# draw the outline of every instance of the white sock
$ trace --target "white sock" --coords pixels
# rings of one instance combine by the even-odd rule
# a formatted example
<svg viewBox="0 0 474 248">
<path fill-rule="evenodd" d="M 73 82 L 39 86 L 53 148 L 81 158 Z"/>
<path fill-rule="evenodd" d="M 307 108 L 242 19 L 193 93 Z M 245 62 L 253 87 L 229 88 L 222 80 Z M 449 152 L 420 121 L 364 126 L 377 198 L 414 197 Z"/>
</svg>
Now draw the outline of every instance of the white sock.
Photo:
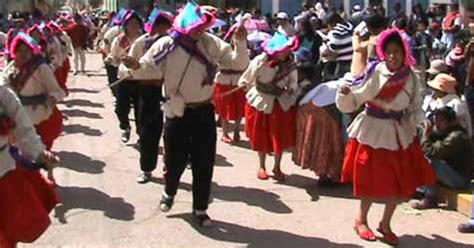
<svg viewBox="0 0 474 248">
<path fill-rule="evenodd" d="M 164 190 L 162 194 L 162 195 L 167 198 L 171 198 L 170 197 Z"/>
</svg>

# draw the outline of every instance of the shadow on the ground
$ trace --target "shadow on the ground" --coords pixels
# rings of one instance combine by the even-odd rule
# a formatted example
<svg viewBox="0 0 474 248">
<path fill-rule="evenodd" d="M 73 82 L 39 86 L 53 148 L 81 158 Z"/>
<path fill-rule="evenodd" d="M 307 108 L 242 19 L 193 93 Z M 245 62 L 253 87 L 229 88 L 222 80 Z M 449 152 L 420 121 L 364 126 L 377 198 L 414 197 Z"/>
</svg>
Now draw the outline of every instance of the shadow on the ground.
<svg viewBox="0 0 474 248">
<path fill-rule="evenodd" d="M 233 164 L 228 161 L 226 157 L 219 154 L 216 154 L 215 161 L 215 166 L 224 167 L 233 167 Z"/>
<path fill-rule="evenodd" d="M 61 110 L 61 111 L 65 116 L 70 117 L 83 117 L 91 119 L 103 119 L 103 118 L 100 114 L 94 113 L 89 112 L 77 109 L 72 109 L 70 110 Z"/>
<path fill-rule="evenodd" d="M 180 214 L 168 216 L 168 218 L 177 219 L 182 219 L 189 223 L 194 229 L 202 235 L 214 240 L 241 244 L 249 248 L 276 247 L 310 247 L 333 248 L 358 248 L 362 246 L 350 244 L 338 244 L 322 238 L 301 236 L 296 234 L 284 231 L 272 229 L 267 229 L 261 230 L 243 226 L 237 224 L 225 222 L 217 220 L 213 220 L 213 227 L 209 228 L 203 228 L 196 225 L 191 214 Z"/>
<path fill-rule="evenodd" d="M 414 236 L 412 235 L 405 235 L 400 237 L 400 243 L 399 248 L 424 247 L 437 248 L 474 248 L 474 243 L 468 244 L 459 243 L 438 235 L 433 235 L 429 237 L 418 235 Z"/>
<path fill-rule="evenodd" d="M 245 140 L 240 140 L 240 141 L 232 143 L 232 146 L 234 146 L 249 150 L 251 150 L 251 146 L 249 142 Z"/>
<path fill-rule="evenodd" d="M 68 125 L 65 125 L 63 131 L 67 134 L 78 134 L 80 133 L 89 136 L 100 136 L 103 134 L 101 130 L 92 128 L 88 126 L 85 126 L 81 124 L 72 124 Z"/>
<path fill-rule="evenodd" d="M 259 207 L 269 212 L 281 214 L 287 214 L 292 213 L 292 209 L 287 206 L 280 198 L 277 194 L 260 189 L 254 188 L 250 188 L 238 186 L 236 187 L 220 185 L 214 182 L 212 184 L 211 202 L 215 199 L 230 202 L 242 202 L 250 206 Z M 179 189 L 188 191 L 192 191 L 192 185 L 181 181 Z M 152 182 L 159 184 L 164 185 L 163 179 L 159 178 L 153 178 Z"/>
<path fill-rule="evenodd" d="M 92 90 L 80 88 L 70 88 L 69 91 L 71 93 L 85 93 L 96 94 L 100 92 L 101 91 L 96 90 Z"/>
<path fill-rule="evenodd" d="M 81 99 L 72 99 L 70 100 L 66 100 L 61 103 L 70 108 L 71 108 L 75 106 L 84 107 L 100 108 L 104 108 L 104 104 L 100 103 L 93 102 L 89 100 Z"/>
<path fill-rule="evenodd" d="M 134 206 L 132 204 L 125 202 L 123 198 L 115 198 L 110 196 L 105 193 L 93 188 L 73 187 L 66 187 L 58 186 L 57 189 L 62 203 L 56 207 L 54 211 L 54 216 L 58 219 L 60 223 L 67 223 L 67 218 L 72 216 L 66 216 L 68 211 L 80 209 L 89 210 L 102 211 L 106 217 L 119 220 L 128 221 L 134 220 L 135 210 Z"/>
<path fill-rule="evenodd" d="M 77 172 L 84 173 L 96 174 L 100 174 L 104 172 L 104 168 L 106 164 L 102 161 L 96 160 L 90 157 L 80 153 L 76 152 L 61 151 L 56 154 L 62 159 L 59 167 L 69 169 Z"/>
<path fill-rule="evenodd" d="M 103 73 L 86 73 L 86 75 L 84 76 L 91 77 L 107 77 L 107 74 Z"/>
<path fill-rule="evenodd" d="M 319 196 L 327 196 L 331 197 L 338 198 L 354 199 L 352 192 L 352 186 L 347 184 L 343 185 L 340 185 L 336 187 L 322 187 L 317 185 L 316 179 L 303 176 L 301 175 L 293 174 L 288 176 L 286 180 L 281 183 L 281 184 L 301 189 L 304 189 L 311 198 L 312 201 L 317 201 L 319 198 Z"/>
</svg>

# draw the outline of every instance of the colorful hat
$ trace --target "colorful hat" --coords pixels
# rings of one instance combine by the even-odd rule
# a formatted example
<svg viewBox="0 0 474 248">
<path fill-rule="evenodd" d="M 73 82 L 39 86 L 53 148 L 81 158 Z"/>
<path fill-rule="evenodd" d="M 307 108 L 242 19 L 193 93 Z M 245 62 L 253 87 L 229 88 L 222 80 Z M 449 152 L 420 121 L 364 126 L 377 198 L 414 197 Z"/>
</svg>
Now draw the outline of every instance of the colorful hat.
<svg viewBox="0 0 474 248">
<path fill-rule="evenodd" d="M 277 31 L 271 39 L 266 42 L 263 46 L 263 48 L 264 52 L 271 56 L 275 55 L 276 53 L 290 51 L 296 51 L 299 47 L 300 43 L 297 37 L 296 36 L 292 37 L 288 37 L 288 36 L 282 33 Z"/>
<path fill-rule="evenodd" d="M 17 47 L 21 42 L 25 44 L 29 47 L 30 47 L 34 55 L 38 55 L 42 53 L 41 47 L 32 37 L 27 34 L 23 32 L 19 32 L 12 41 L 10 48 L 10 54 L 12 58 L 16 58 L 16 51 Z"/>
<path fill-rule="evenodd" d="M 213 14 L 203 9 L 197 4 L 193 1 L 189 1 L 183 9 L 179 13 L 174 20 L 173 26 L 176 31 L 183 34 L 188 34 L 195 30 L 197 30 L 207 26 L 211 26 L 214 22 L 216 18 Z"/>
<path fill-rule="evenodd" d="M 112 21 L 113 25 L 122 25 L 123 21 L 124 18 L 126 13 L 127 13 L 127 9 L 125 9 L 121 8 L 117 14 L 113 17 Z"/>
<path fill-rule="evenodd" d="M 32 27 L 27 30 L 27 34 L 30 36 L 32 36 L 32 33 L 35 32 L 39 32 L 42 39 L 46 38 L 45 37 L 44 29 L 45 27 L 44 23 L 40 23 L 42 24 L 34 24 Z"/>
<path fill-rule="evenodd" d="M 433 80 L 428 82 L 428 86 L 432 88 L 440 91 L 445 93 L 454 94 L 456 93 L 456 88 L 457 82 L 455 78 L 449 75 L 444 73 L 439 73 Z"/>
<path fill-rule="evenodd" d="M 46 26 L 50 29 L 52 33 L 57 33 L 62 31 L 61 27 L 55 22 L 54 21 L 50 21 Z"/>
<path fill-rule="evenodd" d="M 174 15 L 169 12 L 162 10 L 158 8 L 154 8 L 154 9 L 152 12 L 149 16 L 146 24 L 145 25 L 145 30 L 148 32 L 150 32 L 156 21 L 157 20 L 161 17 L 165 18 L 171 22 L 169 23 L 173 23 L 174 17 Z"/>
<path fill-rule="evenodd" d="M 402 31 L 397 28 L 391 28 L 382 32 L 379 36 L 376 46 L 376 51 L 378 56 L 381 60 L 385 60 L 386 58 L 384 50 L 384 45 L 389 39 L 390 38 L 394 36 L 398 36 L 401 38 L 403 45 L 405 54 L 404 63 L 405 66 L 410 66 L 414 64 L 415 60 L 412 55 L 409 40 L 410 39 L 406 33 Z"/>
<path fill-rule="evenodd" d="M 143 26 L 143 22 L 142 19 L 138 13 L 131 9 L 128 9 L 125 13 L 122 20 L 121 26 L 124 28 L 128 23 L 131 19 L 136 18 L 140 21 L 140 25 Z"/>
</svg>

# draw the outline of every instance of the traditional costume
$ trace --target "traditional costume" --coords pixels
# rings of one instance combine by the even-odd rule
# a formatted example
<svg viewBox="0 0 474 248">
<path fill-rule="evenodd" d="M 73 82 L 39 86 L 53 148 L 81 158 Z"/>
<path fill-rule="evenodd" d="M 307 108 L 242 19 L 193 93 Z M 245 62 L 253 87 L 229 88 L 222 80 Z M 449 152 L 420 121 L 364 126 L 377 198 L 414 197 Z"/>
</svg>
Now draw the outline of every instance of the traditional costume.
<svg viewBox="0 0 474 248">
<path fill-rule="evenodd" d="M 340 85 L 344 83 L 344 79 L 320 84 L 306 94 L 300 102 L 296 119 L 296 143 L 292 158 L 296 165 L 300 166 L 304 169 L 309 169 L 314 172 L 318 176 L 321 183 L 326 182 L 339 182 L 341 173 L 344 150 L 343 131 L 342 116 L 335 104 L 337 92 Z"/>
<path fill-rule="evenodd" d="M 176 194 L 181 176 L 185 169 L 187 161 L 191 161 L 193 173 L 193 210 L 200 225 L 209 225 L 209 218 L 205 212 L 208 207 L 216 148 L 216 123 L 214 113 L 214 108 L 211 102 L 213 91 L 212 84 L 214 80 L 217 65 L 229 66 L 240 61 L 245 61 L 246 51 L 246 44 L 244 40 L 235 41 L 234 49 L 222 40 L 204 31 L 195 42 L 189 34 L 197 30 L 201 31 L 213 23 L 215 17 L 211 14 L 200 9 L 198 5 L 191 1 L 187 4 L 174 21 L 175 32 L 158 40 L 141 59 L 139 69 L 131 71 L 132 75 L 164 80 L 165 96 L 168 100 L 164 105 L 164 111 L 166 115 L 166 121 L 164 129 L 165 159 L 165 189 L 160 206 L 162 211 L 169 211 L 173 203 L 173 199 Z"/>
<path fill-rule="evenodd" d="M 47 24 L 47 26 L 50 31 L 51 35 L 53 35 L 57 41 L 58 49 L 58 66 L 54 72 L 57 80 L 61 87 L 66 93 L 67 96 L 69 92 L 67 85 L 66 85 L 69 72 L 71 68 L 69 57 L 73 52 L 72 40 L 55 22 L 52 21 Z"/>
<path fill-rule="evenodd" d="M 215 106 L 215 110 L 217 114 L 222 120 L 229 121 L 237 121 L 236 126 L 244 116 L 245 105 L 246 101 L 245 96 L 245 92 L 243 88 L 238 88 L 238 80 L 247 67 L 250 61 L 249 56 L 246 56 L 244 60 L 237 63 L 227 68 L 219 68 L 215 80 L 213 102 Z M 231 42 L 233 32 L 228 33 L 232 33 L 226 35 L 227 41 Z M 238 132 L 234 138 L 234 142 L 240 140 Z M 228 137 L 223 137 L 223 141 L 230 141 Z M 235 32 L 237 26 L 234 26 L 233 31 Z"/>
<path fill-rule="evenodd" d="M 127 76 L 122 74 L 118 76 L 125 80 L 123 82 L 116 86 L 116 99 L 115 112 L 118 118 L 122 132 L 122 142 L 126 143 L 129 140 L 131 127 L 130 128 L 129 114 L 131 109 L 131 105 L 133 105 L 135 119 L 136 133 L 139 134 L 140 127 L 139 114 L 139 86 L 136 82 L 136 79 L 127 79 Z M 112 65 L 116 67 L 120 67 L 122 57 L 127 56 L 132 45 L 139 36 L 135 37 L 131 37 L 125 31 L 113 40 L 111 47 L 111 52 L 106 60 Z M 130 9 L 128 10 L 123 19 L 122 28 L 124 31 L 130 20 L 134 18 L 138 19 L 141 24 L 141 19 L 137 13 Z"/>
<path fill-rule="evenodd" d="M 4 86 L 0 86 L 0 200 L 0 235 L 0 248 L 14 248 L 18 242 L 30 243 L 34 241 L 44 233 L 50 224 L 49 213 L 59 201 L 51 183 L 44 178 L 38 170 L 34 169 L 31 160 L 37 159 L 44 150 L 44 146 L 35 131 L 28 115 L 14 92 Z M 12 146 L 9 141 L 9 135 L 14 135 L 15 145 L 21 149 L 21 156 L 17 148 Z"/>
<path fill-rule="evenodd" d="M 254 58 L 247 69 L 243 74 L 239 81 L 239 85 L 250 87 L 246 95 L 247 101 L 245 109 L 245 131 L 253 150 L 266 153 L 276 153 L 280 154 L 284 151 L 294 147 L 295 142 L 296 124 L 296 107 L 294 106 L 296 102 L 296 92 L 298 88 L 298 83 L 296 67 L 296 63 L 290 58 L 284 62 L 280 62 L 274 61 L 273 56 L 278 52 L 288 51 L 297 49 L 299 44 L 296 38 L 290 38 L 283 34 L 278 32 L 268 42 L 264 47 L 264 53 Z M 288 92 L 293 90 L 293 94 Z"/>
<path fill-rule="evenodd" d="M 136 180 L 140 183 L 147 183 L 151 178 L 151 173 L 156 169 L 159 149 L 159 142 L 161 137 L 163 126 L 163 113 L 161 109 L 161 102 L 163 101 L 162 90 L 162 81 L 151 78 L 147 78 L 144 74 L 142 78 L 140 75 L 135 75 L 134 82 L 138 84 L 139 90 L 139 114 L 140 128 L 139 132 L 140 142 L 140 166 L 142 172 Z M 147 33 L 137 38 L 131 47 L 128 55 L 134 59 L 138 60 L 150 49 L 152 45 L 167 33 L 153 33 L 157 21 L 166 21 L 171 26 L 174 17 L 171 13 L 155 8 L 149 17 L 145 27 Z M 127 77 L 130 70 L 123 65 L 120 65 L 119 70 L 120 77 Z"/>
<path fill-rule="evenodd" d="M 55 139 L 59 136 L 62 131 L 63 125 L 63 119 L 61 113 L 53 102 L 59 102 L 65 97 L 65 93 L 59 85 L 50 66 L 46 62 L 45 58 L 41 54 L 41 48 L 37 42 L 31 37 L 24 33 L 19 33 L 13 40 L 11 48 L 11 53 L 14 59 L 16 56 L 16 48 L 20 43 L 24 43 L 31 48 L 34 57 L 27 63 L 20 68 L 10 66 L 6 72 L 9 77 L 6 84 L 16 92 L 20 99 L 31 121 L 35 126 L 38 133 L 41 137 L 48 150 L 50 150 Z"/>
<path fill-rule="evenodd" d="M 436 178 L 432 169 L 420 146 L 417 136 L 417 128 L 424 118 L 421 108 L 421 100 L 420 82 L 409 66 L 413 64 L 413 59 L 410 54 L 409 44 L 404 41 L 406 58 L 403 69 L 395 73 L 389 71 L 385 61 L 370 63 L 367 72 L 355 81 L 351 87 L 351 92 L 346 95 L 339 93 L 337 97 L 337 106 L 343 113 L 352 113 L 364 105 L 364 110 L 354 119 L 348 130 L 349 139 L 346 149 L 343 165 L 342 182 L 354 182 L 354 195 L 358 197 L 383 198 L 404 198 L 412 196 L 418 186 L 434 184 Z M 385 57 L 383 46 L 387 38 L 399 31 L 394 29 L 383 32 L 377 45 L 377 53 L 383 61 Z"/>
</svg>

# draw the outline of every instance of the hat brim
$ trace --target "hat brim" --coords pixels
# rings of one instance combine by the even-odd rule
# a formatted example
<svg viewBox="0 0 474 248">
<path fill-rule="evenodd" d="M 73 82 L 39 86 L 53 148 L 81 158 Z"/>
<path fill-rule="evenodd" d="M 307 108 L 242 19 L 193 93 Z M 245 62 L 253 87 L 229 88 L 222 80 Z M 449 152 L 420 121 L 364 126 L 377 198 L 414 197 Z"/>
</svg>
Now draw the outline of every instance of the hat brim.
<svg viewBox="0 0 474 248">
<path fill-rule="evenodd" d="M 437 84 L 435 80 L 431 80 L 433 81 L 428 81 L 427 84 L 430 88 L 440 91 L 445 93 L 450 94 L 456 93 L 455 88 L 454 88 L 450 90 L 448 90 L 441 88 L 439 84 Z"/>
</svg>

